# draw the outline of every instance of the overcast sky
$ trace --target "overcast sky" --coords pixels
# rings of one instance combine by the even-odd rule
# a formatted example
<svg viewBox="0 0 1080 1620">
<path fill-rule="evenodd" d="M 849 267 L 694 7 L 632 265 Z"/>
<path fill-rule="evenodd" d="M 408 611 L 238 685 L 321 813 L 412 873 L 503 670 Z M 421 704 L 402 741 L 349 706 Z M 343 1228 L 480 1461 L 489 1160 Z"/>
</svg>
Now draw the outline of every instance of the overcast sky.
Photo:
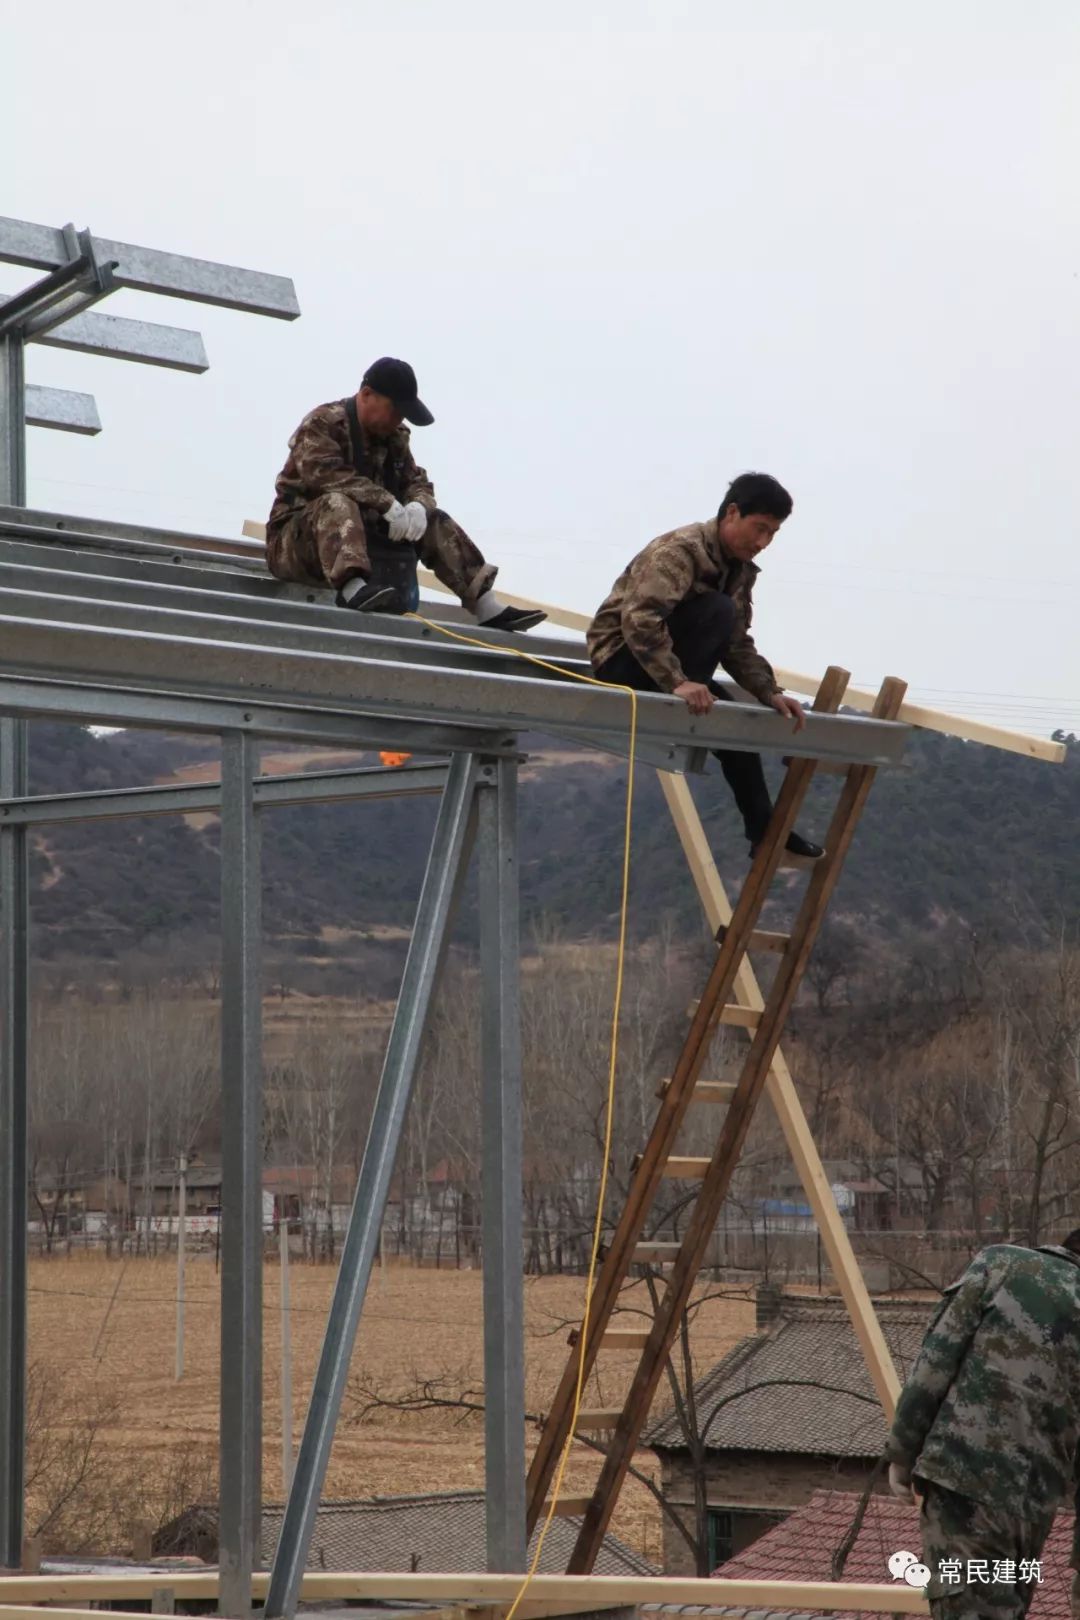
<svg viewBox="0 0 1080 1620">
<path fill-rule="evenodd" d="M 1077 396 L 1080 373 L 1080 10 L 1073 0 L 907 0 L 903 6 L 856 0 L 516 5 L 483 0 L 281 1 L 29 5 L 6 0 L 2 148 L 0 213 L 292 276 L 303 314 L 291 324 L 132 293 L 114 295 L 107 310 L 200 328 L 212 363 L 202 378 L 34 348 L 30 380 L 95 393 L 105 430 L 95 440 L 29 430 L 30 502 L 43 507 L 236 535 L 245 517 L 265 518 L 289 434 L 309 407 L 354 390 L 367 362 L 385 352 L 411 359 L 437 424 L 413 437 L 443 503 L 472 531 L 511 589 L 591 612 L 627 559 L 657 532 L 712 513 L 731 475 L 758 466 L 789 484 L 796 510 L 765 560 L 755 620 L 759 645 L 778 664 L 814 670 L 841 662 L 865 683 L 900 673 L 923 700 L 1035 730 L 1080 726 Z M 15 290 L 31 273 L 0 265 L 0 289 Z"/>
</svg>

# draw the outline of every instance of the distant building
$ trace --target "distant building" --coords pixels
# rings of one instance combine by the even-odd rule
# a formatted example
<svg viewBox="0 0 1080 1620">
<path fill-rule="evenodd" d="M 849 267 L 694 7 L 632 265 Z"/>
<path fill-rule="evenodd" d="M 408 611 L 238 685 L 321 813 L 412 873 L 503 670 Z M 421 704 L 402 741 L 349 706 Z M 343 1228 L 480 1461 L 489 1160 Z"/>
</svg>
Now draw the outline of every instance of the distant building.
<svg viewBox="0 0 1080 1620">
<path fill-rule="evenodd" d="M 824 1488 L 862 1489 L 882 1452 L 888 1429 L 846 1308 L 842 1300 L 788 1296 L 766 1286 L 758 1291 L 758 1327 L 696 1383 L 694 1395 L 700 1431 L 705 1435 L 705 1475 L 710 1563 L 720 1563 L 737 1554 Z M 666 1503 L 694 1530 L 694 1474 L 689 1446 L 676 1414 L 669 1410 L 647 1432 L 644 1441 L 661 1459 L 661 1488 Z M 921 1344 L 931 1311 L 929 1304 L 880 1301 L 874 1306 L 900 1378 L 905 1379 Z M 664 1517 L 664 1572 L 677 1575 L 694 1573 L 689 1548 Z M 888 1490 L 884 1476 L 875 1488 Z"/>
</svg>

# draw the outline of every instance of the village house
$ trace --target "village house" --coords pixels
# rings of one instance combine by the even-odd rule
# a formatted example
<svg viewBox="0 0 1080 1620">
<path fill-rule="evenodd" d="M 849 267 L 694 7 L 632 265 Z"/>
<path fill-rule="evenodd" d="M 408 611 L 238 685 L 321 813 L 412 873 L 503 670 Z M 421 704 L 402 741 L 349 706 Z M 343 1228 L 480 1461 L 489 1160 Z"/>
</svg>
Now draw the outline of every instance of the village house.
<svg viewBox="0 0 1080 1620">
<path fill-rule="evenodd" d="M 843 1300 L 789 1295 L 766 1285 L 758 1290 L 756 1329 L 697 1382 L 694 1392 L 707 1505 L 707 1543 L 711 1567 L 736 1555 L 823 1489 L 862 1490 L 881 1456 L 888 1429 Z M 669 1410 L 646 1433 L 645 1442 L 660 1457 L 663 1500 L 694 1533 L 694 1467 L 692 1450 L 677 1414 Z M 931 1310 L 930 1302 L 877 1301 L 875 1309 L 900 1378 L 905 1378 L 921 1345 Z M 664 1569 L 671 1575 L 695 1574 L 689 1546 L 664 1515 Z M 884 1473 L 873 1486 L 881 1494 L 888 1490 Z"/>
</svg>

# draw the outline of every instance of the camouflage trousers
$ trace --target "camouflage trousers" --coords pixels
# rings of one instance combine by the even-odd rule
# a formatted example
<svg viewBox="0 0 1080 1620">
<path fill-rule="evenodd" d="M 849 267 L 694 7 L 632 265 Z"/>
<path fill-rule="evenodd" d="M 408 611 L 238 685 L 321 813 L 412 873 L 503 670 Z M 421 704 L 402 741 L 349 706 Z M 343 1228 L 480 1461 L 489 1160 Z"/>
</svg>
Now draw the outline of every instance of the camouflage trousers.
<svg viewBox="0 0 1080 1620">
<path fill-rule="evenodd" d="M 390 544 L 386 522 L 374 511 L 362 509 L 348 496 L 332 491 L 302 504 L 292 515 L 268 524 L 266 544 L 268 568 L 276 578 L 302 583 L 326 583 L 336 588 L 357 575 L 368 577 L 372 569 L 368 542 L 385 547 Z M 426 531 L 418 546 L 420 559 L 469 609 L 490 589 L 498 569 L 487 563 L 476 545 L 453 518 L 439 509 L 429 516 Z"/>
<path fill-rule="evenodd" d="M 1037 1589 L 1037 1580 L 1019 1580 L 1022 1562 L 1038 1561 L 1053 1519 L 1023 1520 L 1013 1510 L 988 1506 L 928 1481 L 919 1481 L 916 1488 L 925 1493 L 921 1515 L 923 1561 L 932 1574 L 926 1591 L 934 1620 L 1023 1620 Z"/>
</svg>

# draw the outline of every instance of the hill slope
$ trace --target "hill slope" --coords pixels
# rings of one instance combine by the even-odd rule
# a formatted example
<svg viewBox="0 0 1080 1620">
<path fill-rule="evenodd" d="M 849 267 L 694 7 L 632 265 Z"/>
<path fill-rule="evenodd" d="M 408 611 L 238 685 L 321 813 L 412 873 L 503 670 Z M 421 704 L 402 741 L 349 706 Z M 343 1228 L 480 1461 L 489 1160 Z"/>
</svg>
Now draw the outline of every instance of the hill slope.
<svg viewBox="0 0 1080 1620">
<path fill-rule="evenodd" d="M 1065 765 L 1052 766 L 923 733 L 913 734 L 907 768 L 879 776 L 836 898 L 839 911 L 876 928 L 927 927 L 956 916 L 978 927 L 993 918 L 1007 889 L 1041 911 L 1076 915 L 1080 907 L 1080 868 L 1074 846 L 1080 801 L 1080 747 L 1071 747 Z M 35 835 L 33 861 L 35 944 L 41 957 L 113 957 L 133 950 L 207 948 L 218 927 L 218 822 L 209 817 L 143 818 L 48 828 Z M 267 934 L 281 952 L 325 961 L 340 951 L 354 961 L 357 943 L 397 936 L 410 925 L 435 815 L 434 799 L 274 810 L 263 816 Z M 535 751 L 523 773 L 521 812 L 523 918 L 527 925 L 543 914 L 571 936 L 609 933 L 618 904 L 624 768 L 618 761 L 535 740 Z M 60 792 L 217 776 L 217 744 L 212 741 L 130 732 L 99 738 L 81 728 L 43 724 L 32 728 L 32 791 Z M 681 933 L 700 929 L 699 909 L 653 772 L 642 769 L 636 792 L 632 919 L 636 934 L 649 934 L 669 918 Z M 745 844 L 719 770 L 713 763 L 693 788 L 726 881 L 737 884 L 746 870 Z M 837 779 L 819 782 L 800 825 L 810 832 L 824 830 Z M 272 764 L 278 769 L 349 763 L 349 757 L 278 752 Z"/>
</svg>

